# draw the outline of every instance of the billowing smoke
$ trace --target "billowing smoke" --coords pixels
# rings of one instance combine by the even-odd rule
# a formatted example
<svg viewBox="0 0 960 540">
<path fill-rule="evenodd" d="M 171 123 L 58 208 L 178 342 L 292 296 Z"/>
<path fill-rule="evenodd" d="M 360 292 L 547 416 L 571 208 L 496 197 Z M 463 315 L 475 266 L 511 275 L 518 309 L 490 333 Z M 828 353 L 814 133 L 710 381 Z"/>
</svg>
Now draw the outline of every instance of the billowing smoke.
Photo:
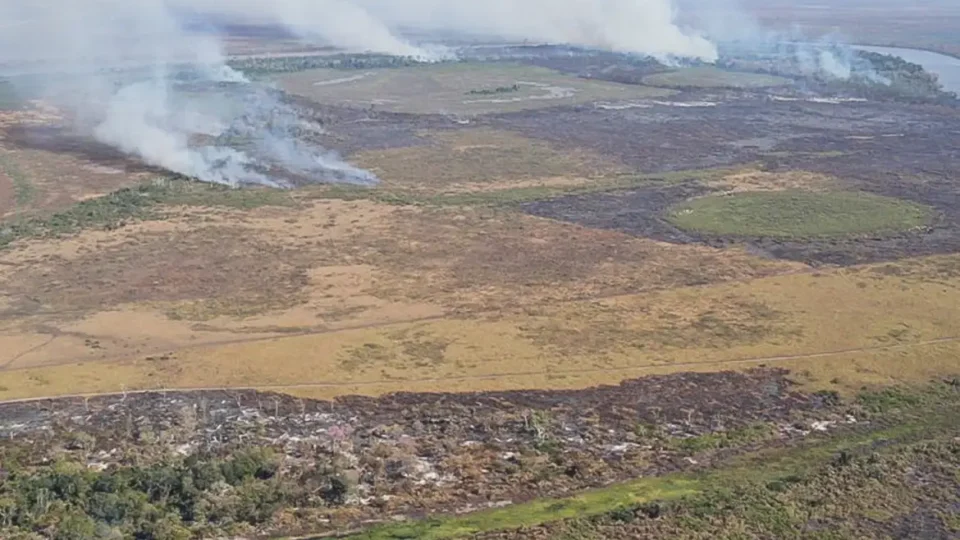
<svg viewBox="0 0 960 540">
<path fill-rule="evenodd" d="M 411 43 L 401 37 L 401 31 L 432 32 L 453 35 L 560 43 L 665 57 L 688 57 L 711 61 L 716 59 L 716 48 L 708 41 L 694 32 L 683 29 L 675 23 L 673 0 L 302 0 L 232 0 L 171 0 L 178 8 L 242 17 L 250 21 L 270 20 L 284 25 L 303 37 L 312 38 L 345 48 L 424 58 L 437 58 L 439 48 Z"/>
<path fill-rule="evenodd" d="M 336 181 L 370 183 L 375 177 L 346 163 L 334 154 L 307 143 L 299 135 L 320 130 L 301 119 L 276 93 L 255 86 L 225 64 L 218 36 L 189 29 L 188 17 L 214 17 L 244 23 L 281 25 L 301 38 L 354 51 L 375 52 L 435 60 L 449 54 L 443 47 L 405 39 L 414 31 L 564 43 L 665 57 L 690 57 L 710 61 L 717 58 L 716 48 L 702 37 L 675 24 L 672 0 L 355 0 L 30 0 L 0 0 L 0 68 L 33 71 L 31 83 L 96 139 L 160 167 L 208 181 L 235 185 L 249 183 L 284 185 L 291 181 Z"/>
<path fill-rule="evenodd" d="M 82 132 L 151 164 L 202 180 L 233 185 L 250 184 L 285 186 L 295 182 L 376 182 L 374 175 L 343 162 L 336 154 L 303 141 L 301 134 L 321 130 L 303 119 L 275 93 L 247 82 L 243 75 L 226 66 L 216 37 L 187 32 L 164 0 L 89 0 L 83 3 L 64 0 L 39 0 L 29 3 L 0 3 L 0 18 L 15 22 L 0 35 L 1 60 L 14 70 L 25 71 L 33 90 L 65 111 Z"/>
</svg>

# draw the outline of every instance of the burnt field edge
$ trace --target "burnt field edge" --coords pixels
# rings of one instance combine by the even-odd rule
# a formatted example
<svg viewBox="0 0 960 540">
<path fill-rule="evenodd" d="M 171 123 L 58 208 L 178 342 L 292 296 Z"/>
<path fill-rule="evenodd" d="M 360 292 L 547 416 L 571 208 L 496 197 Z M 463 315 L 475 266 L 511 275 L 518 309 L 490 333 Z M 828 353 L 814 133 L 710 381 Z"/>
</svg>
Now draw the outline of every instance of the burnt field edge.
<svg viewBox="0 0 960 540">
<path fill-rule="evenodd" d="M 449 538 L 614 512 L 650 501 L 686 501 L 742 481 L 775 483 L 840 456 L 906 443 L 953 430 L 960 421 L 960 380 L 951 378 L 925 386 L 870 389 L 849 400 L 833 392 L 799 393 L 786 370 L 759 369 L 743 372 L 655 376 L 581 390 L 490 392 L 450 394 L 398 393 L 375 398 L 354 396 L 322 401 L 258 392 L 157 393 L 0 404 L 3 434 L 0 443 L 6 474 L 0 477 L 0 509 L 13 510 L 11 521 L 20 530 L 55 535 L 68 530 L 102 530 L 153 538 L 165 528 L 187 538 L 222 533 L 254 538 L 331 537 L 361 531 L 359 538 Z M 404 523 L 362 531 L 357 529 L 400 520 Z"/>
<path fill-rule="evenodd" d="M 943 388 L 936 385 L 915 393 L 864 392 L 857 400 L 866 402 L 893 400 L 875 409 L 883 412 L 870 425 L 810 438 L 792 445 L 763 447 L 735 455 L 711 468 L 638 479 L 566 497 L 538 499 L 510 506 L 461 515 L 432 517 L 413 523 L 386 525 L 362 531 L 335 535 L 301 536 L 297 540 L 309 540 L 333 537 L 357 540 L 433 539 L 475 537 L 507 530 L 521 538 L 529 528 L 570 521 L 575 522 L 594 519 L 631 521 L 635 519 L 656 519 L 665 508 L 710 506 L 718 493 L 742 490 L 748 487 L 765 486 L 775 493 L 785 485 L 801 483 L 828 467 L 840 467 L 864 455 L 872 462 L 882 455 L 894 455 L 911 450 L 914 445 L 933 445 L 948 441 L 960 426 L 960 396 L 955 379 L 948 384 L 952 395 L 944 401 L 925 401 L 929 397 L 939 395 Z M 906 401 L 895 404 L 901 397 Z"/>
</svg>

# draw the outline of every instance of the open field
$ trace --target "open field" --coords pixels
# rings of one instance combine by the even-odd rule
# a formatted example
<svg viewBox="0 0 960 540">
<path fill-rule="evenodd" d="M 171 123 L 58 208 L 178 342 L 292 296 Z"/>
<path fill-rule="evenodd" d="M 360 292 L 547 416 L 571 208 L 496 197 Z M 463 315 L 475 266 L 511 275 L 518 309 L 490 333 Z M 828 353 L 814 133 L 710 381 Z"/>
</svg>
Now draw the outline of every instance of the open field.
<svg viewBox="0 0 960 540">
<path fill-rule="evenodd" d="M 0 517 L 0 537 L 12 526 L 46 535 L 64 529 L 153 537 L 299 535 L 356 532 L 360 538 L 451 537 L 663 536 L 688 525 L 701 532 L 743 530 L 776 537 L 812 522 L 836 524 L 839 514 L 809 507 L 806 494 L 834 485 L 845 502 L 860 488 L 853 473 L 829 473 L 837 458 L 856 472 L 879 462 L 885 487 L 912 466 L 932 481 L 912 488 L 923 501 L 954 502 L 936 493 L 956 486 L 928 456 L 955 453 L 956 379 L 960 374 L 960 115 L 954 107 L 879 101 L 832 101 L 787 87 L 665 90 L 579 78 L 539 67 L 495 63 L 285 74 L 278 79 L 299 95 L 288 102 L 325 127 L 302 140 L 336 150 L 382 179 L 376 187 L 301 185 L 291 190 L 231 189 L 174 178 L 72 133 L 38 104 L 0 115 L 0 458 L 18 467 L 0 479 Z M 857 520 L 852 531 L 951 532 L 954 524 L 873 487 L 864 493 L 888 514 L 842 505 Z M 80 487 L 48 507 L 34 503 L 54 476 Z M 771 513 L 758 516 L 737 505 L 735 521 L 718 520 L 730 491 Z M 872 453 L 883 439 L 892 452 L 863 461 L 852 453 Z M 569 70 L 605 71 L 577 59 L 564 61 Z M 122 501 L 133 501 L 124 515 L 100 519 Z M 664 519 L 646 520 L 645 514 L 662 502 Z M 798 463 L 816 472 L 794 480 Z M 410 522 L 440 513 L 453 517 Z"/>
<path fill-rule="evenodd" d="M 744 192 L 699 198 L 682 203 L 669 209 L 667 219 L 678 228 L 699 233 L 745 237 L 807 238 L 896 233 L 929 226 L 936 215 L 929 208 L 899 200 L 863 193 L 843 192 L 767 191 L 763 192 Z"/>
<path fill-rule="evenodd" d="M 788 85 L 790 80 L 780 77 L 753 73 L 728 71 L 710 67 L 695 67 L 682 69 L 650 75 L 643 79 L 644 84 L 657 87 L 680 88 L 739 88 L 743 89 L 775 87 Z"/>
<path fill-rule="evenodd" d="M 314 70 L 279 77 L 279 83 L 288 91 L 324 103 L 334 103 L 397 112 L 447 114 L 476 114 L 533 109 L 608 100 L 656 98 L 670 95 L 668 90 L 583 80 L 542 68 L 507 64 L 445 64 L 404 69 L 381 69 L 354 73 L 337 70 Z M 508 93 L 497 93 L 496 88 L 512 88 L 515 84 L 517 89 Z"/>
</svg>

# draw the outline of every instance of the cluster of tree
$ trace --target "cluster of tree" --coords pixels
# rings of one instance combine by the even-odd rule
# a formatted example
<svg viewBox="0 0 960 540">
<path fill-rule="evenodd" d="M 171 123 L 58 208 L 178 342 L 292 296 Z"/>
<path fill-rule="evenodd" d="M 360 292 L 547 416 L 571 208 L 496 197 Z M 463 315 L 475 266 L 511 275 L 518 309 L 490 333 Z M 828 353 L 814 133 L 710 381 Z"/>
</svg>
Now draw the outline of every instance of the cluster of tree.
<svg viewBox="0 0 960 540">
<path fill-rule="evenodd" d="M 251 76 L 263 75 L 277 73 L 287 73 L 303 71 L 313 69 L 334 69 L 351 70 L 408 67 L 425 63 L 415 58 L 378 54 L 338 54 L 332 55 L 297 56 L 293 57 L 263 57 L 236 59 L 230 61 L 228 65 L 232 68 Z"/>
<path fill-rule="evenodd" d="M 0 538 L 51 538 L 63 540 L 135 538 L 141 540 L 183 540 L 195 537 L 223 536 L 231 531 L 264 525 L 282 508 L 311 508 L 343 504 L 348 492 L 347 480 L 327 463 L 294 471 L 282 471 L 280 459 L 270 449 L 241 449 L 226 457 L 198 456 L 171 459 L 147 466 L 114 466 L 99 472 L 76 462 L 59 462 L 45 466 L 17 467 L 15 460 L 5 459 L 0 474 Z"/>
<path fill-rule="evenodd" d="M 855 70 L 847 84 L 856 86 L 862 96 L 866 97 L 904 99 L 914 101 L 950 101 L 958 99 L 955 94 L 944 91 L 937 75 L 926 71 L 921 65 L 909 62 L 898 56 L 859 51 L 856 58 L 869 66 L 867 70 Z"/>
<path fill-rule="evenodd" d="M 524 62 L 588 79 L 600 80 L 626 84 L 643 85 L 643 77 L 669 69 L 653 57 L 593 50 L 580 50 L 563 54 L 547 49 L 542 54 L 525 57 Z"/>
<path fill-rule="evenodd" d="M 519 84 L 514 84 L 510 86 L 505 86 L 497 87 L 493 89 L 473 89 L 466 93 L 469 95 L 493 95 L 517 92 L 520 88 Z"/>
<path fill-rule="evenodd" d="M 823 71 L 815 71 L 810 62 L 811 55 L 799 54 L 797 45 L 775 53 L 751 53 L 747 51 L 738 51 L 734 54 L 724 56 L 716 63 L 720 68 L 755 72 L 790 77 L 814 91 L 829 94 L 836 94 L 878 100 L 952 104 L 957 102 L 957 95 L 944 91 L 937 76 L 927 71 L 921 66 L 897 56 L 857 50 L 849 60 L 849 76 L 839 77 Z"/>
</svg>

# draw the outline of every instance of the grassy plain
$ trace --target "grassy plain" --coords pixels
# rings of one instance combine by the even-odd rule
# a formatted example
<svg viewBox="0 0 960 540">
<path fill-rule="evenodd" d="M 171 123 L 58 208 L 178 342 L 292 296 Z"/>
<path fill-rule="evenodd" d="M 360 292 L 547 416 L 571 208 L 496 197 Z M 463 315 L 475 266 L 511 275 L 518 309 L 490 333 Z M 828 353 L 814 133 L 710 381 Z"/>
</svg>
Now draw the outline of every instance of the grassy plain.
<svg viewBox="0 0 960 540">
<path fill-rule="evenodd" d="M 425 297 L 418 309 L 412 299 L 397 298 L 392 304 L 361 306 L 338 325 L 294 313 L 196 323 L 158 319 L 144 306 L 124 306 L 64 326 L 52 344 L 20 357 L 0 375 L 4 399 L 63 393 L 107 392 L 144 388 L 240 386 L 280 389 L 311 397 L 404 390 L 486 390 L 537 387 L 562 388 L 615 381 L 648 373 L 749 368 L 763 365 L 788 366 L 807 387 L 853 392 L 865 384 L 918 383 L 938 375 L 956 373 L 960 332 L 954 310 L 960 299 L 957 256 L 838 270 L 792 273 L 764 278 L 586 300 L 540 297 L 536 303 L 511 309 L 495 305 L 485 310 L 455 309 L 458 295 Z M 102 344 L 83 362 L 64 354 L 81 335 Z M 151 329 L 136 347 L 144 348 L 161 337 L 156 352 L 137 354 L 129 325 Z M 484 279 L 477 294 L 504 294 L 504 285 Z M 385 292 L 370 292 L 371 282 L 354 284 L 373 298 Z M 127 348 L 116 343 L 117 338 L 127 339 Z M 522 295 L 522 290 L 502 297 Z"/>
<path fill-rule="evenodd" d="M 412 113 L 476 114 L 522 110 L 590 102 L 663 97 L 673 93 L 666 89 L 585 80 L 542 68 L 501 63 L 476 64 L 472 63 L 452 63 L 397 69 L 376 69 L 356 73 L 337 70 L 313 70 L 280 76 L 276 79 L 284 89 L 322 103 L 333 103 L 364 107 L 375 106 L 378 110 Z M 515 92 L 485 95 L 479 92 L 492 91 L 499 87 L 511 87 L 516 84 L 520 88 Z"/>
<path fill-rule="evenodd" d="M 669 210 L 668 219 L 682 229 L 702 233 L 719 235 L 788 238 L 808 238 L 901 232 L 928 225 L 935 215 L 932 209 L 911 202 L 864 193 L 850 192 L 812 192 L 791 190 L 784 191 L 747 192 L 699 198 L 681 203 Z"/>
<path fill-rule="evenodd" d="M 789 85 L 789 80 L 782 77 L 755 73 L 729 71 L 707 66 L 709 67 L 699 67 L 685 68 L 646 76 L 643 80 L 645 84 L 656 87 L 681 88 L 763 88 Z"/>
<path fill-rule="evenodd" d="M 486 130 L 468 130 L 453 134 L 427 133 L 431 145 L 361 154 L 357 160 L 384 176 L 384 185 L 373 189 L 312 187 L 288 192 L 234 190 L 180 182 L 155 182 L 82 202 L 61 212 L 8 221 L 0 261 L 0 398 L 180 387 L 259 387 L 316 397 L 412 390 L 476 390 L 583 387 L 645 374 L 736 369 L 767 365 L 788 366 L 806 386 L 853 392 L 865 384 L 916 383 L 959 370 L 960 257 L 942 256 L 849 268 L 813 269 L 798 263 L 768 259 L 735 247 L 723 249 L 667 243 L 519 213 L 514 203 L 577 193 L 694 182 L 727 193 L 832 188 L 835 179 L 799 171 L 775 173 L 742 168 L 638 176 L 588 153 L 567 152 L 511 134 Z"/>
</svg>

